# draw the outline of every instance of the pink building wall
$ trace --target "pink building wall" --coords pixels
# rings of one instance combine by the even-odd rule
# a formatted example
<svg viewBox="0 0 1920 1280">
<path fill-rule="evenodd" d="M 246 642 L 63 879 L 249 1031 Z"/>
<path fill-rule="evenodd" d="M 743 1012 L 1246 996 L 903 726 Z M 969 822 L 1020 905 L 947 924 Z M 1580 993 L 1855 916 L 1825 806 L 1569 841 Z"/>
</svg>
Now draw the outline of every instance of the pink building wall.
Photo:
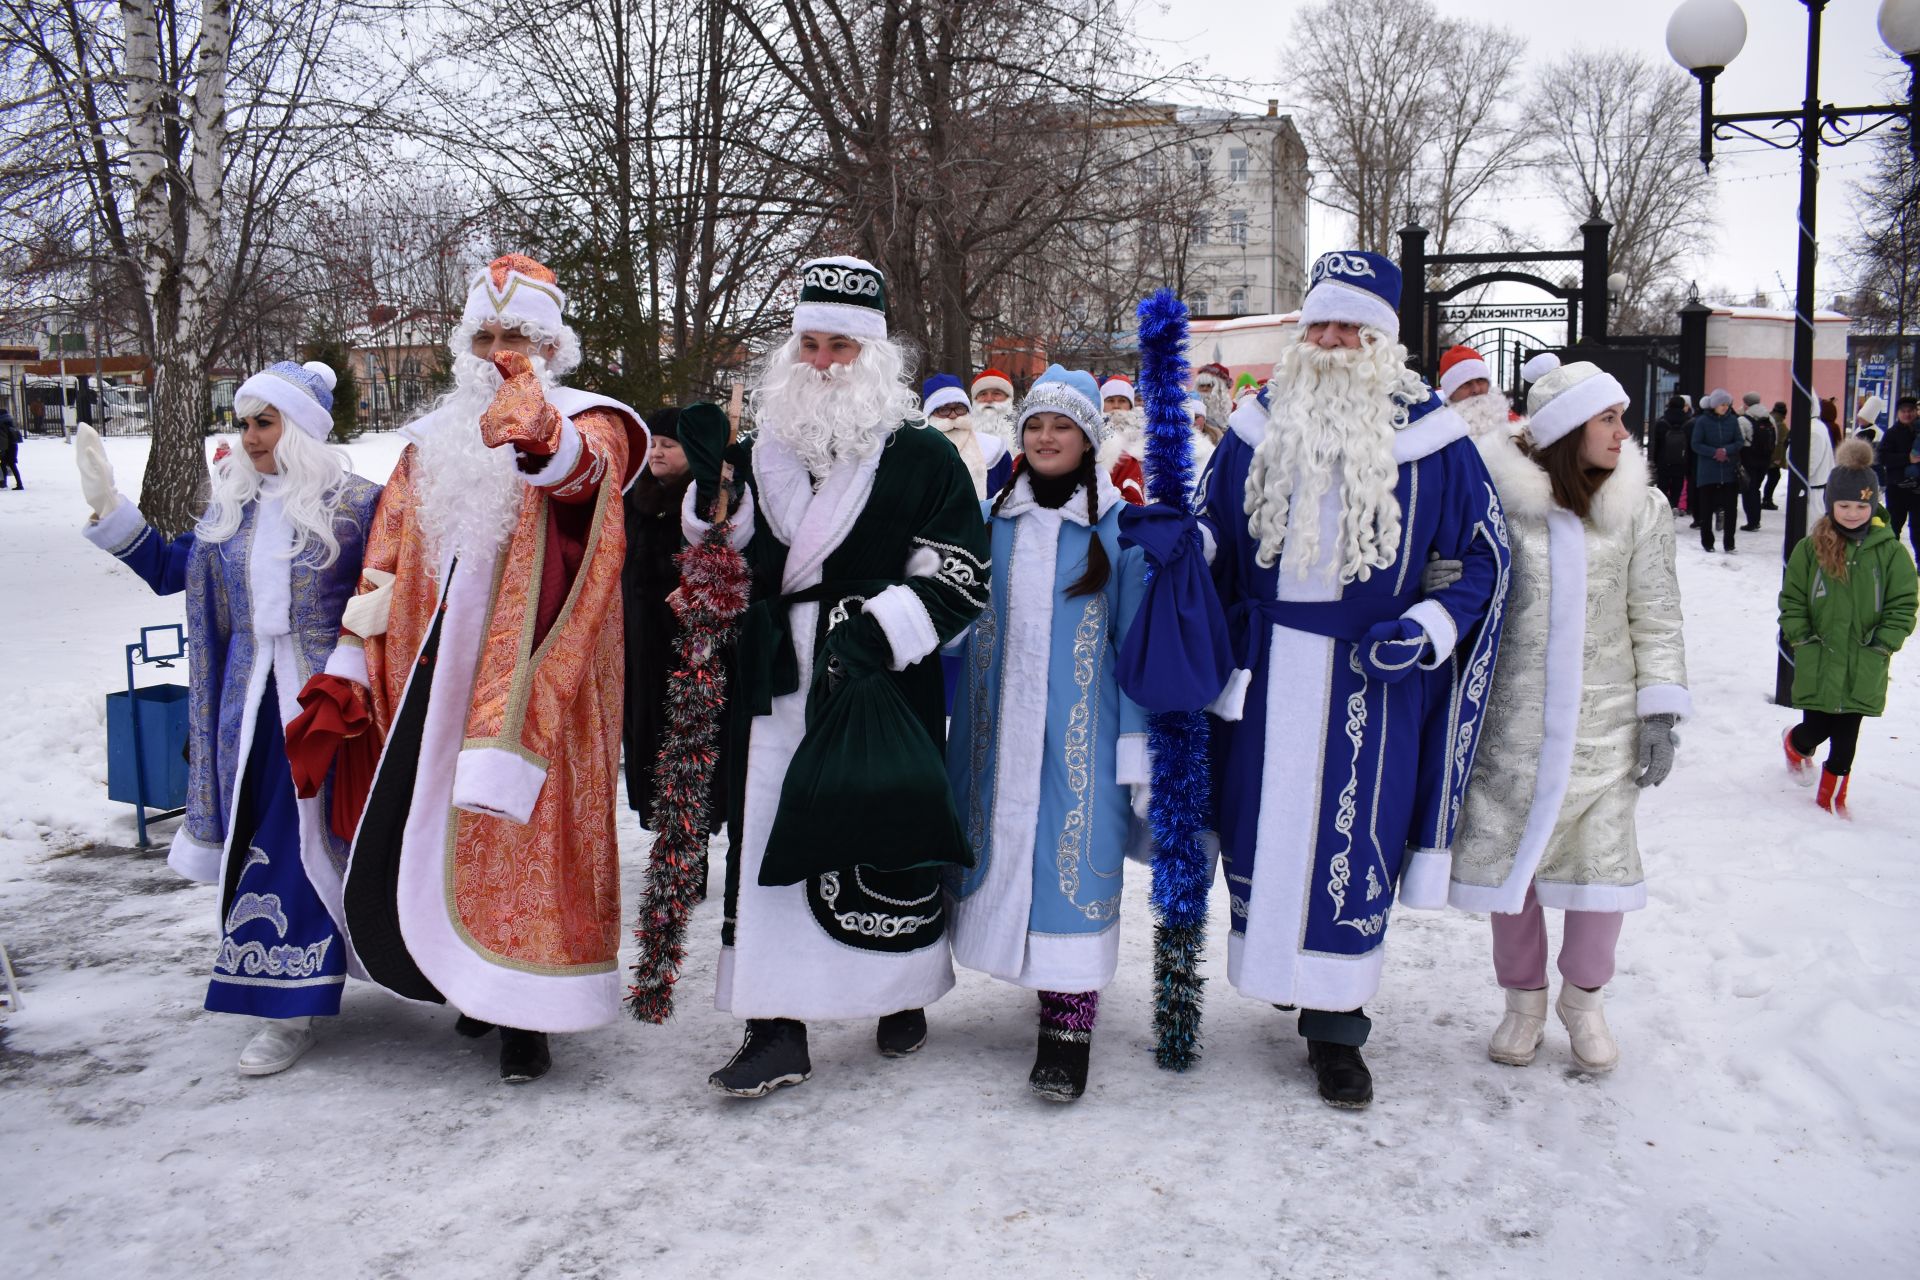
<svg viewBox="0 0 1920 1280">
<path fill-rule="evenodd" d="M 1744 307 L 1717 307 L 1708 321 L 1705 390 L 1724 389 L 1732 393 L 1737 407 L 1746 392 L 1758 393 L 1766 405 L 1790 400 L 1792 346 L 1794 325 L 1793 312 Z M 1825 310 L 1815 312 L 1814 390 L 1820 397 L 1846 397 L 1846 342 L 1851 320 L 1843 314 Z"/>
</svg>

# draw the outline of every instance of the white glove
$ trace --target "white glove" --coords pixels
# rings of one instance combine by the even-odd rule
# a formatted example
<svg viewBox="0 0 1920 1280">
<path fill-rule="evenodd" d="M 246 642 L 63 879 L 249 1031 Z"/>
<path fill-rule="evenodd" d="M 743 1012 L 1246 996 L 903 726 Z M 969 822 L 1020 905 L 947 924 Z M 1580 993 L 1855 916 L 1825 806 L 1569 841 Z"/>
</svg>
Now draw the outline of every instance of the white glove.
<svg viewBox="0 0 1920 1280">
<path fill-rule="evenodd" d="M 122 500 L 115 487 L 113 472 L 100 437 L 90 425 L 81 423 L 76 430 L 75 445 L 75 461 L 80 474 L 83 496 L 93 511 L 95 520 L 103 519 L 117 508 Z"/>
<path fill-rule="evenodd" d="M 384 635 L 388 628 L 392 594 L 395 574 L 373 568 L 363 568 L 362 578 L 375 586 L 375 590 L 354 596 L 344 607 L 341 623 L 342 628 L 364 639 Z"/>
<path fill-rule="evenodd" d="M 1148 822 L 1151 791 L 1150 784 L 1130 784 L 1130 799 L 1132 812 L 1136 818 L 1143 822 Z"/>
</svg>

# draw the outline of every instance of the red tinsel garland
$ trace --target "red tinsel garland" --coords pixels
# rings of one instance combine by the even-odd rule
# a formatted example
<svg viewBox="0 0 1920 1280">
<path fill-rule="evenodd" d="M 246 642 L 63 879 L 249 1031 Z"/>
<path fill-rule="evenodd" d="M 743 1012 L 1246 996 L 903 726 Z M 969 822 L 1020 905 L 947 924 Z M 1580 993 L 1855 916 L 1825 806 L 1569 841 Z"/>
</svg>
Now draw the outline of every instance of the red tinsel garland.
<svg viewBox="0 0 1920 1280">
<path fill-rule="evenodd" d="M 727 678 L 722 656 L 748 603 L 750 576 L 743 556 L 728 544 L 729 523 L 712 527 L 702 542 L 678 554 L 681 584 L 669 601 L 679 620 L 679 666 L 669 677 L 666 703 L 667 723 L 654 771 L 654 822 L 657 833 L 650 853 L 647 880 L 635 928 L 639 951 L 626 1004 L 635 1019 L 659 1025 L 673 1014 L 673 989 L 684 959 L 687 923 L 698 898 L 699 866 L 707 850 L 711 786 L 717 758 L 719 724 L 725 704 Z"/>
</svg>

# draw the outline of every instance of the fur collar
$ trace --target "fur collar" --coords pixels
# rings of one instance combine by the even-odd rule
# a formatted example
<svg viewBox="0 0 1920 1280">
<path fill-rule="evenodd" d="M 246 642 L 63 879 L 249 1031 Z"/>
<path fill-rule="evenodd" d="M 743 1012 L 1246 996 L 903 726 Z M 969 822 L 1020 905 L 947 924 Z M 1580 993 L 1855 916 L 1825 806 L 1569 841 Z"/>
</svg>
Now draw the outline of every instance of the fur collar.
<svg viewBox="0 0 1920 1280">
<path fill-rule="evenodd" d="M 1538 521 L 1557 508 L 1546 472 L 1523 453 L 1515 437 L 1480 437 L 1474 441 L 1494 481 L 1503 507 L 1508 513 Z M 1633 440 L 1623 441 L 1620 462 L 1612 477 L 1600 487 L 1586 522 L 1603 531 L 1618 532 L 1628 527 L 1641 507 L 1648 487 L 1648 473 L 1643 452 Z"/>
<path fill-rule="evenodd" d="M 1029 513 L 1046 513 L 1086 527 L 1088 523 L 1084 486 L 1076 487 L 1073 495 L 1059 508 L 1051 510 L 1039 507 L 1033 498 L 1029 472 L 1022 470 L 998 513 L 998 517 L 1013 519 Z M 1121 499 L 1104 468 L 1095 467 L 1097 517 L 1103 519 Z"/>
</svg>

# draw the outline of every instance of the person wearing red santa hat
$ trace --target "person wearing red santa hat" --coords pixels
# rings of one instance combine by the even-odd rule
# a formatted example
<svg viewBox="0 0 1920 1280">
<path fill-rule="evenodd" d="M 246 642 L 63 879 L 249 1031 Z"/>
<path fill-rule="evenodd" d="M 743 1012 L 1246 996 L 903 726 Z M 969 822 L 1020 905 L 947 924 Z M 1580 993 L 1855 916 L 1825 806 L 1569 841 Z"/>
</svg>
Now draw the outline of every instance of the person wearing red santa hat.
<svg viewBox="0 0 1920 1280">
<path fill-rule="evenodd" d="M 1145 453 L 1144 418 L 1131 382 L 1123 376 L 1114 376 L 1102 383 L 1100 388 L 1108 431 L 1107 439 L 1099 451 L 1097 462 L 1108 471 L 1110 479 L 1125 501 L 1142 506 L 1146 500 L 1143 464 Z"/>
<path fill-rule="evenodd" d="M 1447 350 L 1440 359 L 1438 385 L 1442 398 L 1468 422 L 1476 438 L 1511 435 L 1514 427 L 1507 399 L 1494 384 L 1491 369 L 1479 352 L 1461 343 Z"/>
<path fill-rule="evenodd" d="M 1013 440 L 1014 386 L 1009 374 L 993 367 L 987 367 L 975 376 L 970 386 L 973 425 L 979 430 L 1005 441 Z"/>
<path fill-rule="evenodd" d="M 1232 373 L 1223 365 L 1217 362 L 1203 365 L 1195 372 L 1194 389 L 1207 403 L 1206 418 L 1212 426 L 1223 429 L 1233 408 L 1232 391 Z"/>
</svg>

